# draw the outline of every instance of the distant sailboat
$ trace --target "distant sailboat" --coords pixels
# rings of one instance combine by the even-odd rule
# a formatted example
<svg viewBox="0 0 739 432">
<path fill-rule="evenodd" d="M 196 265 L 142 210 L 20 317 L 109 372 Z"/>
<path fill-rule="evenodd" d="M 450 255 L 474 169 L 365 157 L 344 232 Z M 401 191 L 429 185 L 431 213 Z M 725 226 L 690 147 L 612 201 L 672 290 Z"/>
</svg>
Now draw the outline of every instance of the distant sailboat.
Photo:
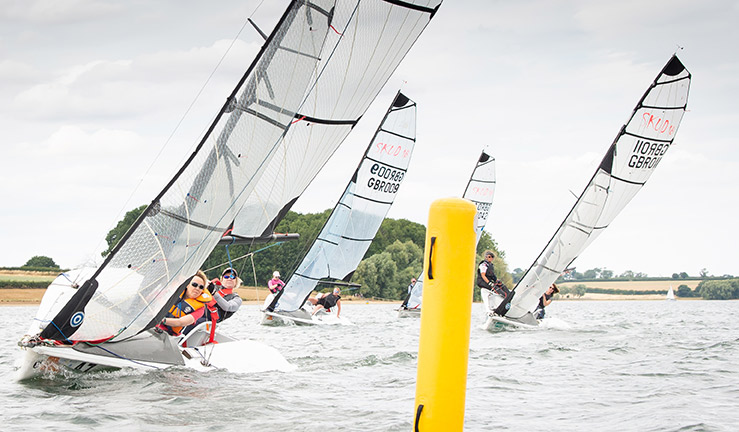
<svg viewBox="0 0 739 432">
<path fill-rule="evenodd" d="M 486 225 L 495 191 L 496 182 L 495 165 L 495 159 L 489 155 L 483 150 L 474 168 L 462 197 L 473 202 L 477 208 L 476 220 L 475 224 L 476 238 L 478 242 Z M 403 304 L 398 310 L 398 317 L 420 317 L 423 287 L 423 272 L 421 272 Z"/>
<path fill-rule="evenodd" d="M 669 289 L 666 295 L 666 300 L 671 301 L 672 301 L 676 300 L 675 293 L 674 295 L 673 287 L 670 285 Z"/>
<path fill-rule="evenodd" d="M 537 306 L 540 298 L 548 288 L 577 257 L 611 222 L 645 184 L 673 142 L 686 108 L 691 79 L 691 75 L 677 57 L 673 56 L 667 63 L 638 103 L 626 125 L 622 127 L 597 169 L 591 180 L 566 218 L 539 256 L 513 290 L 514 294 L 507 312 L 502 317 L 493 312 L 502 301 L 499 295 L 491 295 L 484 301 L 488 307 L 485 329 L 493 329 L 497 323 L 534 326 L 538 324 L 532 313 Z"/>
<path fill-rule="evenodd" d="M 295 272 L 287 282 L 275 304 L 273 293 L 268 296 L 264 304 L 262 324 L 290 321 L 300 324 L 349 324 L 345 319 L 337 320 L 335 316 L 314 316 L 304 306 L 308 297 L 321 281 L 336 280 L 348 281 L 363 258 L 392 204 L 405 176 L 415 146 L 416 128 L 416 104 L 399 91 L 369 145 L 351 180 L 318 236 Z"/>
</svg>

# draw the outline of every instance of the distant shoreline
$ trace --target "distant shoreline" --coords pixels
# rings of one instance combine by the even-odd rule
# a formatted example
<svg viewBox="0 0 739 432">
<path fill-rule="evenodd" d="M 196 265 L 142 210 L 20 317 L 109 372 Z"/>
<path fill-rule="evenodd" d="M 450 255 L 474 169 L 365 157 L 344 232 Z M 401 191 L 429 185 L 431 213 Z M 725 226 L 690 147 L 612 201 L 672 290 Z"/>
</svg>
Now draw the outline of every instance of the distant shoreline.
<svg viewBox="0 0 739 432">
<path fill-rule="evenodd" d="M 0 306 L 35 306 L 39 305 L 46 290 L 45 288 L 2 288 L 0 291 Z M 554 299 L 557 301 L 604 301 L 617 300 L 622 301 L 645 300 L 655 300 L 653 301 L 665 300 L 665 296 L 661 295 L 622 295 L 591 293 L 587 293 L 583 296 L 566 298 L 561 297 Z M 262 304 L 268 292 L 267 289 L 248 287 L 238 289 L 238 293 L 244 301 L 244 304 Z M 398 303 L 402 300 L 377 300 L 352 297 L 343 298 L 345 304 L 375 304 Z M 701 298 L 679 298 L 680 301 L 689 300 L 701 300 Z"/>
</svg>

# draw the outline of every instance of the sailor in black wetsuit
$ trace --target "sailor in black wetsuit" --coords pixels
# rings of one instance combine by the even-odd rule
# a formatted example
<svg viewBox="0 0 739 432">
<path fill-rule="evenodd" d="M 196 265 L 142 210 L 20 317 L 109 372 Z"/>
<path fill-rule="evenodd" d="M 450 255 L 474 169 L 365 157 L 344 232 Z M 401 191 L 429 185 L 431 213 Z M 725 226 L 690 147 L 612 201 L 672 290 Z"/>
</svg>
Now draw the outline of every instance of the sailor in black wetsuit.
<svg viewBox="0 0 739 432">
<path fill-rule="evenodd" d="M 315 298 L 309 298 L 308 301 L 315 307 L 311 315 L 315 315 L 319 311 L 322 309 L 328 310 L 334 306 L 338 307 L 337 308 L 337 313 L 336 317 L 339 318 L 341 310 L 340 294 L 340 290 L 337 286 L 330 295 L 318 296 Z"/>
<path fill-rule="evenodd" d="M 493 251 L 485 251 L 485 259 L 479 264 L 477 278 L 476 282 L 477 286 L 483 289 L 489 290 L 503 298 L 503 300 L 495 310 L 494 312 L 499 315 L 504 316 L 510 306 L 509 305 L 513 295 L 511 291 L 496 278 L 494 271 L 493 261 L 494 257 Z"/>
<path fill-rule="evenodd" d="M 552 284 L 542 296 L 539 300 L 538 306 L 534 313 L 535 319 L 543 319 L 545 315 L 545 307 L 552 303 L 552 297 L 560 291 L 555 284 Z"/>
</svg>

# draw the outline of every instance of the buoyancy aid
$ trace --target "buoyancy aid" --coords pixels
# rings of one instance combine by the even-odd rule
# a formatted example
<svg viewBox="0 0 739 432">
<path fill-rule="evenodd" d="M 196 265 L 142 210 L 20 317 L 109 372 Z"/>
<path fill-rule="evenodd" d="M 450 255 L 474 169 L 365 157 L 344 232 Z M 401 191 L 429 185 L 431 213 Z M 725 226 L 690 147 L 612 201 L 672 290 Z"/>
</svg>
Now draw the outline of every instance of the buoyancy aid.
<svg viewBox="0 0 739 432">
<path fill-rule="evenodd" d="M 487 260 L 483 260 L 478 264 L 477 269 L 477 275 L 476 286 L 483 288 L 490 288 L 490 284 L 485 282 L 485 281 L 482 277 L 479 267 L 484 264 L 486 265 L 485 275 L 488 281 L 495 283 L 497 279 L 494 272 L 494 267 L 492 262 L 487 262 Z"/>
<path fill-rule="evenodd" d="M 207 306 L 210 311 L 209 303 L 215 303 L 215 301 L 210 293 L 204 291 L 199 297 L 192 299 L 185 299 L 181 298 L 179 302 L 170 308 L 165 318 L 179 318 L 192 313 Z M 171 335 L 178 335 L 182 332 L 183 326 L 173 327 L 165 325 L 161 326 Z"/>
</svg>

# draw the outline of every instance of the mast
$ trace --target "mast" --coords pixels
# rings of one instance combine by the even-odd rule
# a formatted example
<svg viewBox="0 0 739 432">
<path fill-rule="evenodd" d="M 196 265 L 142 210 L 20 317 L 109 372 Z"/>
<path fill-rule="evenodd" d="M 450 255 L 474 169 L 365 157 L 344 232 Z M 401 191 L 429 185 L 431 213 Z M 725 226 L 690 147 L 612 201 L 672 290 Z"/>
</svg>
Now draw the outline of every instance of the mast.
<svg viewBox="0 0 739 432">
<path fill-rule="evenodd" d="M 516 293 L 511 302 L 511 307 L 506 316 L 512 318 L 520 318 L 535 309 L 542 294 L 577 257 L 611 222 L 645 184 L 667 151 L 672 145 L 687 105 L 691 75 L 677 57 L 673 55 L 639 101 L 626 124 L 622 127 L 587 186 L 557 231 L 514 289 Z"/>
</svg>

